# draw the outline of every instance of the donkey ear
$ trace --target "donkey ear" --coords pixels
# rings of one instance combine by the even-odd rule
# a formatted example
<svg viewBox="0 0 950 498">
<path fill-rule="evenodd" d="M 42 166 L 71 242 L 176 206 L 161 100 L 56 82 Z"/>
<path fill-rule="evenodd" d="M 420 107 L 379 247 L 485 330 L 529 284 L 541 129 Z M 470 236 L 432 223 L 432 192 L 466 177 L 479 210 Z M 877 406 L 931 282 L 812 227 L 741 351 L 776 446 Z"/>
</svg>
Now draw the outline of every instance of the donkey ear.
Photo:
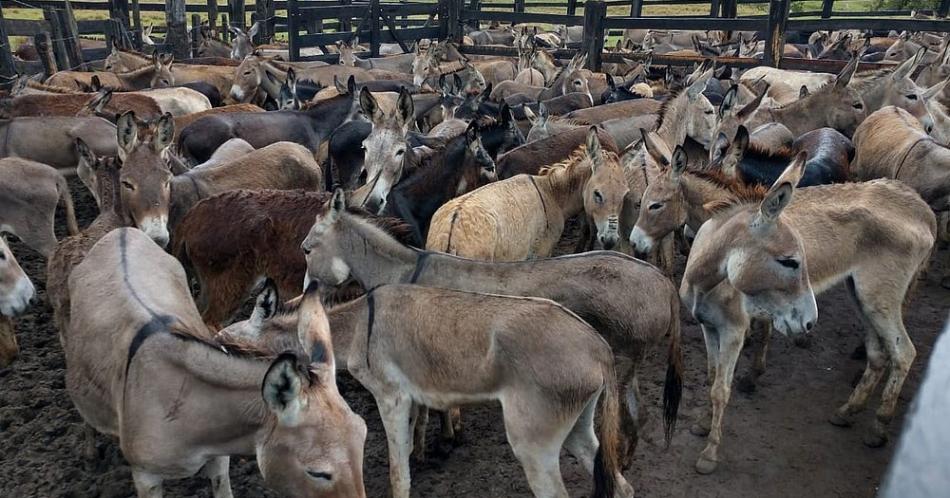
<svg viewBox="0 0 950 498">
<path fill-rule="evenodd" d="M 334 192 L 330 202 L 330 207 L 328 213 L 328 217 L 334 222 L 340 215 L 346 211 L 346 204 L 345 193 L 343 189 L 339 188 L 334 191 Z"/>
<path fill-rule="evenodd" d="M 803 99 L 809 96 L 811 94 L 810 93 L 807 86 L 806 85 L 802 85 L 799 92 L 799 100 Z"/>
<path fill-rule="evenodd" d="M 592 170 L 596 171 L 598 167 L 602 166 L 603 162 L 602 149 L 597 132 L 597 126 L 591 126 L 588 130 L 586 141 L 586 145 L 587 155 L 590 159 L 592 164 Z"/>
<path fill-rule="evenodd" d="M 852 53 L 852 59 L 848 62 L 837 76 L 835 82 L 835 87 L 840 89 L 846 87 L 850 82 L 858 67 L 859 57 Z"/>
<path fill-rule="evenodd" d="M 118 118 L 116 125 L 118 146 L 121 151 L 126 154 L 134 148 L 137 142 L 138 127 L 137 126 L 134 111 L 127 111 Z"/>
<path fill-rule="evenodd" d="M 397 103 L 398 115 L 401 123 L 404 127 L 414 121 L 414 104 L 410 93 L 405 87 L 401 87 Z"/>
<path fill-rule="evenodd" d="M 685 149 L 681 145 L 677 145 L 672 156 L 672 163 L 671 174 L 674 179 L 679 177 L 687 169 L 688 163 L 688 155 Z"/>
<path fill-rule="evenodd" d="M 103 86 L 100 79 L 98 75 L 93 75 L 91 79 L 91 82 L 90 87 L 92 91 L 97 92 L 102 89 Z"/>
<path fill-rule="evenodd" d="M 260 21 L 258 21 L 253 24 L 253 26 L 248 30 L 247 35 L 248 39 L 252 39 L 257 35 L 260 30 L 261 25 Z"/>
<path fill-rule="evenodd" d="M 500 108 L 500 117 L 502 124 L 504 128 L 510 128 L 517 126 L 510 107 L 505 101 Z"/>
<path fill-rule="evenodd" d="M 383 118 L 383 113 L 379 107 L 377 101 L 368 88 L 364 86 L 360 91 L 359 99 L 360 105 L 364 115 L 369 119 L 375 123 Z"/>
<path fill-rule="evenodd" d="M 932 86 L 925 90 L 922 94 L 922 98 L 925 100 L 929 100 L 938 95 L 942 94 L 950 79 L 948 78 L 943 81 Z"/>
<path fill-rule="evenodd" d="M 724 156 L 731 144 L 725 133 L 720 132 L 717 137 L 710 152 L 711 152 L 711 159 L 710 163 L 711 165 L 719 162 Z"/>
<path fill-rule="evenodd" d="M 333 80 L 334 86 L 340 95 L 344 95 L 348 94 L 348 90 L 346 86 L 340 81 L 338 75 L 334 75 Z"/>
<path fill-rule="evenodd" d="M 805 165 L 807 158 L 807 152 L 801 151 L 775 182 L 760 205 L 760 219 L 770 223 L 777 219 L 784 208 L 790 203 L 794 189 L 803 174 Z"/>
<path fill-rule="evenodd" d="M 922 62 L 927 51 L 927 47 L 923 46 L 919 48 L 914 57 L 911 58 L 904 62 L 893 72 L 892 77 L 895 79 L 902 79 L 911 75 L 918 65 Z"/>
<path fill-rule="evenodd" d="M 153 144 L 153 148 L 158 151 L 164 150 L 166 148 L 170 145 L 174 137 L 174 119 L 171 113 L 165 113 L 158 121 L 156 125 L 156 136 Z"/>
<path fill-rule="evenodd" d="M 732 85 L 727 91 L 723 98 L 719 108 L 719 116 L 721 120 L 726 115 L 732 112 L 736 103 L 738 89 L 738 85 Z"/>
<path fill-rule="evenodd" d="M 82 138 L 76 137 L 74 141 L 74 145 L 78 156 L 80 168 L 85 167 L 92 169 L 96 166 L 96 160 L 95 156 L 84 140 Z"/>
<path fill-rule="evenodd" d="M 323 306 L 319 290 L 319 282 L 311 279 L 304 292 L 298 310 L 298 321 L 297 328 L 298 340 L 303 350 L 309 353 L 311 364 L 329 365 L 329 372 L 335 371 L 335 363 L 330 342 L 330 328 L 326 312 Z"/>
<path fill-rule="evenodd" d="M 466 139 L 466 143 L 470 145 L 478 139 L 480 134 L 477 124 L 477 121 L 472 120 L 468 126 L 465 133 Z"/>
<path fill-rule="evenodd" d="M 540 120 L 546 120 L 549 116 L 549 112 L 546 105 L 542 102 L 538 105 L 538 116 Z"/>
<path fill-rule="evenodd" d="M 275 316 L 278 309 L 278 291 L 276 285 L 272 279 L 268 277 L 260 284 L 255 301 L 255 305 L 249 321 L 254 329 L 255 333 L 259 333 L 263 322 Z"/>
<path fill-rule="evenodd" d="M 706 86 L 714 71 L 714 68 L 710 67 L 709 69 L 704 71 L 691 83 L 687 89 L 687 95 L 690 100 L 693 100 L 699 97 L 705 90 Z M 702 69 L 701 65 L 700 69 Z"/>
<path fill-rule="evenodd" d="M 298 423 L 300 413 L 302 409 L 301 395 L 303 387 L 304 378 L 302 374 L 303 367 L 299 364 L 297 356 L 292 353 L 283 353 L 271 364 L 264 377 L 262 387 L 262 396 L 267 406 L 276 416 L 279 424 L 283 426 L 294 426 Z"/>
<path fill-rule="evenodd" d="M 764 82 L 764 88 L 758 94 L 754 100 L 746 105 L 737 112 L 737 117 L 743 120 L 748 119 L 760 106 L 764 97 L 768 92 L 770 85 L 768 82 Z"/>
<path fill-rule="evenodd" d="M 644 146 L 648 154 L 662 167 L 670 166 L 670 159 L 664 153 L 664 149 L 667 147 L 662 147 L 660 144 L 664 143 L 662 138 L 654 131 L 648 131 L 641 128 L 640 132 L 643 139 Z"/>
<path fill-rule="evenodd" d="M 286 80 L 288 84 L 292 87 L 295 86 L 297 79 L 296 74 L 294 68 L 291 67 L 287 69 L 286 76 Z"/>
</svg>

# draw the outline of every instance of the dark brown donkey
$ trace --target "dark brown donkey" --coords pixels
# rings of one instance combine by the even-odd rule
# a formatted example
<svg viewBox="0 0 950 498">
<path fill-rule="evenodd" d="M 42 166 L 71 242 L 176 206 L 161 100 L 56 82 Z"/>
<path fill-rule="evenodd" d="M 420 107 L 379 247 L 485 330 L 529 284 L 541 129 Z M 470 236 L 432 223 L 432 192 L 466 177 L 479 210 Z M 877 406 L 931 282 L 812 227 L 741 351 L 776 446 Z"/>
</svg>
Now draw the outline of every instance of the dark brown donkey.
<svg viewBox="0 0 950 498">
<path fill-rule="evenodd" d="M 280 190 L 234 190 L 202 200 L 190 210 L 175 230 L 172 252 L 199 282 L 198 306 L 206 323 L 216 329 L 227 324 L 254 287 L 263 277 L 268 276 L 274 279 L 282 295 L 298 295 L 301 291 L 306 271 L 306 263 L 300 246 L 311 227 L 315 216 L 324 212 L 330 195 L 326 193 Z M 408 229 L 393 219 L 369 218 L 403 241 L 408 238 Z"/>
</svg>

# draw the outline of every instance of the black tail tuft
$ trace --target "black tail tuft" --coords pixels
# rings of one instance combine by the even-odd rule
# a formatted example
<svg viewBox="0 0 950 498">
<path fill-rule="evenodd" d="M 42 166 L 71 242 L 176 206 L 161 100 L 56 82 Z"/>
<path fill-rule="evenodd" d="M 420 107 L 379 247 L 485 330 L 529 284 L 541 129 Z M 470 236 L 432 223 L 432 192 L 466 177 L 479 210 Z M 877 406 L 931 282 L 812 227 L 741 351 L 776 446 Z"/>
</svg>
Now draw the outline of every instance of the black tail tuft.
<svg viewBox="0 0 950 498">
<path fill-rule="evenodd" d="M 682 395 L 683 383 L 681 373 L 674 363 L 669 363 L 667 369 L 664 385 L 663 402 L 664 424 L 665 440 L 668 447 L 676 426 L 678 410 Z"/>
<path fill-rule="evenodd" d="M 604 463 L 603 447 L 599 446 L 595 456 L 593 476 L 594 480 L 594 489 L 591 498 L 613 498 L 615 481 L 613 476 L 609 475 Z"/>
</svg>

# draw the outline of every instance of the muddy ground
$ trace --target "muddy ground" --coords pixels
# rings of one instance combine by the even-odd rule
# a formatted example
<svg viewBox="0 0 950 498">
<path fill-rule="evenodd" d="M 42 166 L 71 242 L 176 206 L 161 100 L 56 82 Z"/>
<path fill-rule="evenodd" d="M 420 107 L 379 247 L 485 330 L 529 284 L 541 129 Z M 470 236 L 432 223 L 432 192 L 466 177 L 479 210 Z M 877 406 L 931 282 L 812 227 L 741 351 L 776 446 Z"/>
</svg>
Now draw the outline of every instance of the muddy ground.
<svg viewBox="0 0 950 498">
<path fill-rule="evenodd" d="M 669 449 L 664 447 L 657 422 L 647 428 L 649 442 L 641 444 L 634 467 L 626 474 L 641 496 L 722 497 L 755 496 L 871 497 L 876 492 L 895 445 L 875 450 L 862 445 L 862 435 L 874 414 L 866 411 L 853 429 L 839 429 L 825 421 L 835 408 L 846 400 L 856 375 L 863 369 L 863 362 L 850 359 L 852 351 L 861 341 L 865 329 L 844 289 L 834 289 L 819 298 L 820 319 L 808 348 L 797 347 L 784 337 L 773 337 L 767 373 L 760 379 L 758 390 L 750 396 L 735 392 L 726 415 L 720 469 L 711 476 L 699 476 L 692 467 L 705 442 L 687 430 L 707 397 L 705 385 L 705 353 L 700 329 L 688 323 L 683 328 L 686 370 L 684 396 L 678 428 Z M 81 454 L 82 422 L 64 389 L 64 359 L 45 294 L 45 260 L 15 241 L 11 246 L 38 288 L 38 302 L 17 321 L 21 355 L 12 367 L 0 372 L 0 497 L 125 497 L 134 495 L 130 472 L 113 439 L 98 436 L 99 462 L 86 462 Z M 474 407 L 464 411 L 464 443 L 445 458 L 412 467 L 414 497 L 530 497 L 524 475 L 506 443 L 498 405 Z M 898 418 L 893 425 L 896 434 L 916 390 L 931 348 L 950 308 L 950 293 L 935 282 L 941 265 L 933 264 L 930 279 L 921 282 L 907 310 L 906 323 L 919 354 L 903 392 Z M 366 419 L 369 429 L 364 462 L 368 497 L 388 496 L 387 452 L 382 427 L 372 397 L 344 373 L 340 385 L 352 407 Z M 236 496 L 274 496 L 263 489 L 253 458 L 232 458 L 232 483 Z M 648 359 L 641 380 L 651 412 L 657 415 L 665 357 L 657 352 Z M 587 496 L 592 483 L 572 457 L 562 457 L 562 470 L 572 496 Z M 206 479 L 194 478 L 166 483 L 166 496 L 211 496 Z M 73 181 L 81 225 L 94 218 L 94 203 Z M 740 373 L 748 366 L 751 352 L 747 350 L 739 366 Z M 435 437 L 436 426 L 430 426 L 430 439 Z"/>
</svg>

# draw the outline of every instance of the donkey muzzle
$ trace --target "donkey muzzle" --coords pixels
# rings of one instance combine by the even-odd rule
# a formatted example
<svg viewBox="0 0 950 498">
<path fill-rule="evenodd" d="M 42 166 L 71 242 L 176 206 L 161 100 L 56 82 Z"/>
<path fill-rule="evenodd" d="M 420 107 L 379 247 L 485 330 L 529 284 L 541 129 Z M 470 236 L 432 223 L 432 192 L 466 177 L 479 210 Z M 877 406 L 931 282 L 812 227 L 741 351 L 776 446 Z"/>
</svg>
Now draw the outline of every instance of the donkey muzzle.
<svg viewBox="0 0 950 498">
<path fill-rule="evenodd" d="M 0 315 L 5 316 L 15 316 L 26 310 L 35 295 L 35 288 L 29 278 L 24 275 L 14 284 L 13 289 L 7 296 L 0 297 Z"/>
</svg>

